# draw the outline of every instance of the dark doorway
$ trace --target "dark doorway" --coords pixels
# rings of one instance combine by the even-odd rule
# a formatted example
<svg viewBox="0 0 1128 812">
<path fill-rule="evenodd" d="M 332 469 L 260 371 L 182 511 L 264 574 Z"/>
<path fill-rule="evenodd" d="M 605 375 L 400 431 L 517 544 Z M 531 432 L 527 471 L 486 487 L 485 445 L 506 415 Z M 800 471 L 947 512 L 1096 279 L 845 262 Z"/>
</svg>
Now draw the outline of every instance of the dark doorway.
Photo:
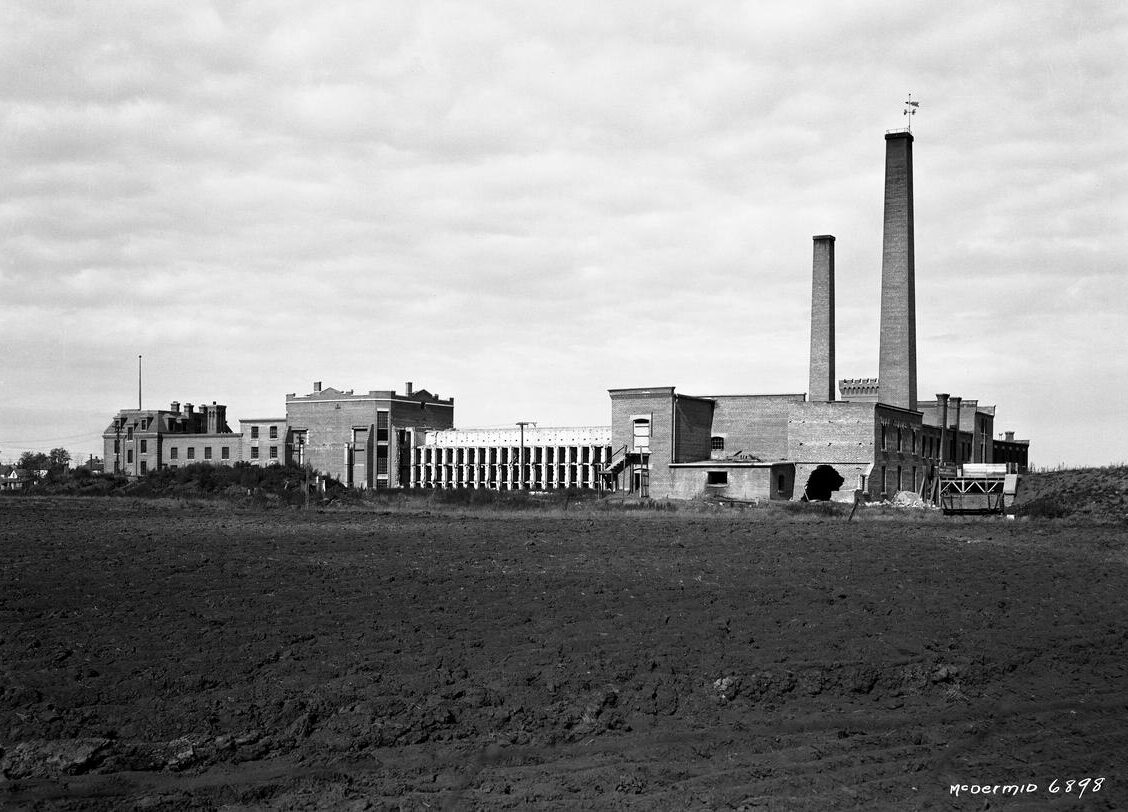
<svg viewBox="0 0 1128 812">
<path fill-rule="evenodd" d="M 831 465 L 820 465 L 811 472 L 806 485 L 804 498 L 809 501 L 827 501 L 831 499 L 832 493 L 840 489 L 844 482 L 843 478 Z"/>
</svg>

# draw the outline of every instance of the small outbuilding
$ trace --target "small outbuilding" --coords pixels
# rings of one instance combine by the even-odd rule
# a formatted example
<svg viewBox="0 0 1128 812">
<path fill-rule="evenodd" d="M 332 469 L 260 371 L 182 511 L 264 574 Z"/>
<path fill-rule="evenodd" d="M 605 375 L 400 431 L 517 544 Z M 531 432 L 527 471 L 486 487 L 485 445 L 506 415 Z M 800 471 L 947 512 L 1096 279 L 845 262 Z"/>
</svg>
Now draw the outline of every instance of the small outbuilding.
<svg viewBox="0 0 1128 812">
<path fill-rule="evenodd" d="M 671 483 L 670 494 L 673 498 L 691 499 L 701 497 L 720 497 L 744 501 L 767 500 L 791 500 L 795 485 L 795 463 L 782 461 L 774 462 L 731 460 L 709 460 L 694 462 L 669 464 L 669 470 Z"/>
</svg>

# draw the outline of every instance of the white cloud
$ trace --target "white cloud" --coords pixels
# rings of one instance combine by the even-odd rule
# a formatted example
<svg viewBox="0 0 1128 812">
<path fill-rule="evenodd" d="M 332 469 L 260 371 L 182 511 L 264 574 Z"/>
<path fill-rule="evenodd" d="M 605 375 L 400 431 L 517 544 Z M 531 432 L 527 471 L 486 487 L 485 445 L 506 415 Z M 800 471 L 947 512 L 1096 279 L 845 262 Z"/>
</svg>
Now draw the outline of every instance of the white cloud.
<svg viewBox="0 0 1128 812">
<path fill-rule="evenodd" d="M 227 400 L 234 416 L 282 412 L 282 395 L 320 379 L 357 390 L 415 384 L 457 396 L 459 423 L 606 422 L 608 386 L 661 383 L 689 391 L 792 391 L 805 389 L 811 234 L 837 235 L 840 375 L 875 375 L 884 129 L 903 126 L 899 103 L 909 89 L 922 101 L 915 145 L 921 382 L 998 403 L 1000 424 L 1031 436 L 1036 461 L 1102 462 L 1128 458 L 1120 440 L 1080 443 L 1090 409 L 1121 397 L 1127 377 L 1114 359 L 1098 375 L 1082 351 L 1124 331 L 1125 156 L 1115 99 L 1124 80 L 1125 12 L 1113 4 L 716 4 L 310 3 L 76 5 L 23 2 L 0 11 L 0 312 L 14 339 L 2 373 L 1 448 L 90 431 L 89 450 L 112 411 L 131 402 L 135 355 L 144 353 L 153 400 Z M 1038 405 L 1061 400 L 1053 415 Z"/>
</svg>

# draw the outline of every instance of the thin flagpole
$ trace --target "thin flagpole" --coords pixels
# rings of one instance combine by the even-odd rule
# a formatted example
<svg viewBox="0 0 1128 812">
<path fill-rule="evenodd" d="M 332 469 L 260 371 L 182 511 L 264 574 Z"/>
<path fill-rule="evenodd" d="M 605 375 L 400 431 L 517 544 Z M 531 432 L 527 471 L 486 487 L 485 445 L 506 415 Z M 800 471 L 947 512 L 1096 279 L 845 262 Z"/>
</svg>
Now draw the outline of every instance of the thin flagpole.
<svg viewBox="0 0 1128 812">
<path fill-rule="evenodd" d="M 138 358 L 138 410 L 140 411 L 142 407 L 142 357 L 139 353 Z"/>
</svg>

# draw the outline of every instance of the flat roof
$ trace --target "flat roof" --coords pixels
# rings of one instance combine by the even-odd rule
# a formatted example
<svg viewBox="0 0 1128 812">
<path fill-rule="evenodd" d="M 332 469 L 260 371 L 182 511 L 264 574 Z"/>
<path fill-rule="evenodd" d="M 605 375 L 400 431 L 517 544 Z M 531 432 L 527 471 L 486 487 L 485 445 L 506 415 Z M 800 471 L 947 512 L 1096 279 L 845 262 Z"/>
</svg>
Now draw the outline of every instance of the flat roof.
<svg viewBox="0 0 1128 812">
<path fill-rule="evenodd" d="M 710 461 L 701 461 L 682 463 L 670 463 L 668 467 L 675 468 L 770 468 L 776 465 L 794 465 L 794 461 L 782 460 L 763 462 L 759 462 L 732 460 L 714 460 Z"/>
</svg>

